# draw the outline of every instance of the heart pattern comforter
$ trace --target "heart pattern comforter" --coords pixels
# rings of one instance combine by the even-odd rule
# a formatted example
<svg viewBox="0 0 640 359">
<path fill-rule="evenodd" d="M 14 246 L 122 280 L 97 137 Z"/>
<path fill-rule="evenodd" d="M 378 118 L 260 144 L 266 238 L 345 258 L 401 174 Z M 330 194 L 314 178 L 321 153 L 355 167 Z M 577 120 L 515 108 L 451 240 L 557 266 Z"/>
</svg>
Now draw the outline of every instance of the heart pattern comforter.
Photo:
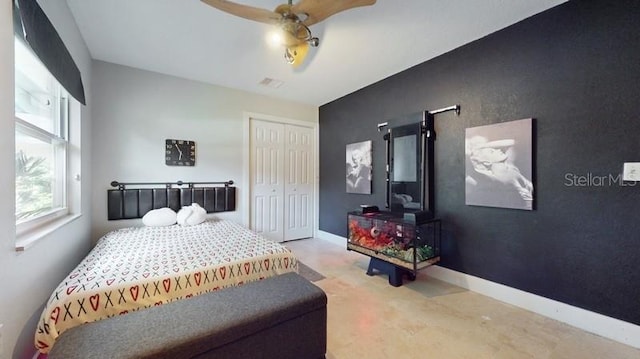
<svg viewBox="0 0 640 359">
<path fill-rule="evenodd" d="M 82 324 L 168 303 L 177 300 L 297 270 L 297 260 L 289 249 L 277 243 L 268 240 L 233 222 L 221 220 L 211 220 L 195 226 L 142 227 L 117 230 L 109 233 L 100 239 L 95 247 L 88 255 L 57 287 L 48 301 L 39 320 L 34 342 L 40 352 L 47 353 L 61 333 L 70 328 Z"/>
</svg>

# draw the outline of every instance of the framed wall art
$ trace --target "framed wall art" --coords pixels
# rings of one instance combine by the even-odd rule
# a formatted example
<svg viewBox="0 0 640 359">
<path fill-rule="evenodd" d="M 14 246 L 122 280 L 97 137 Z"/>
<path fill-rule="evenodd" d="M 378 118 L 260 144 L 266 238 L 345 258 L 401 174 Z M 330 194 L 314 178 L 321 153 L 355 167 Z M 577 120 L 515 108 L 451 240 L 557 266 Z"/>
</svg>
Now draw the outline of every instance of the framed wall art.
<svg viewBox="0 0 640 359">
<path fill-rule="evenodd" d="M 371 194 L 372 157 L 372 140 L 360 142 L 346 145 L 346 193 Z"/>
<path fill-rule="evenodd" d="M 532 143 L 533 119 L 529 118 L 483 126 L 467 128 L 465 135 L 465 159 L 466 163 L 465 184 L 465 201 L 466 205 L 532 210 L 534 198 Z"/>
</svg>

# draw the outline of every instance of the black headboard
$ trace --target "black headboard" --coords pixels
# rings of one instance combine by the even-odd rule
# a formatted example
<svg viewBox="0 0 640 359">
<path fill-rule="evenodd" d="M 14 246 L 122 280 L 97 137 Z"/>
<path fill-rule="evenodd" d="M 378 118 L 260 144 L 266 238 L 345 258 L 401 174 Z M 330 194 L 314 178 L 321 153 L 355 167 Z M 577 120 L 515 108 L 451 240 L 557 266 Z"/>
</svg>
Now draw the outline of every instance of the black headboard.
<svg viewBox="0 0 640 359">
<path fill-rule="evenodd" d="M 231 186 L 234 182 L 230 180 L 225 182 L 184 182 L 180 181 L 168 183 L 125 183 L 114 181 L 110 185 L 119 189 L 108 189 L 108 220 L 112 220 L 142 218 L 149 210 L 168 207 L 177 212 L 181 207 L 197 203 L 209 213 L 215 212 L 234 211 L 236 202 L 235 196 L 236 188 Z M 145 188 L 126 188 L 132 186 Z"/>
</svg>

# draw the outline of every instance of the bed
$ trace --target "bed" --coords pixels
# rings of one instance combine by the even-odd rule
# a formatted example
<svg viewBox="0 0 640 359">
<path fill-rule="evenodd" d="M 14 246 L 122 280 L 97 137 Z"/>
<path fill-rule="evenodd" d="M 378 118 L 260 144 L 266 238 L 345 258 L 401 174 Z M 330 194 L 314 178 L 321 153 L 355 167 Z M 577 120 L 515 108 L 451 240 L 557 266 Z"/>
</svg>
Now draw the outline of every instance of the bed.
<svg viewBox="0 0 640 359">
<path fill-rule="evenodd" d="M 291 251 L 282 245 L 268 240 L 236 223 L 225 220 L 209 219 L 201 224 L 190 226 L 175 225 L 159 227 L 133 227 L 112 231 L 102 237 L 91 251 L 75 269 L 58 285 L 47 302 L 38 323 L 35 336 L 35 344 L 40 353 L 47 353 L 61 334 L 66 330 L 82 324 L 125 314 L 218 290 L 290 272 L 297 272 L 297 260 Z"/>
</svg>

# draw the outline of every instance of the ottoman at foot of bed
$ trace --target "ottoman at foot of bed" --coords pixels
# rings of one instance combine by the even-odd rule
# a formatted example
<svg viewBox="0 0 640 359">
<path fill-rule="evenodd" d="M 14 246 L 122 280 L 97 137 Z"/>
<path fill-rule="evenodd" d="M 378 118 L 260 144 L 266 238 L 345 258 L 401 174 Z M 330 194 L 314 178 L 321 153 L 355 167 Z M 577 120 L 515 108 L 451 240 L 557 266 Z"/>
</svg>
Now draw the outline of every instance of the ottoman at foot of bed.
<svg viewBox="0 0 640 359">
<path fill-rule="evenodd" d="M 100 358 L 205 358 L 232 359 L 255 358 L 273 359 L 325 358 L 326 348 L 327 296 L 322 290 L 296 273 L 288 273 L 244 285 L 213 292 L 120 316 L 78 326 L 64 332 L 58 339 L 49 354 L 49 359 Z"/>
</svg>

